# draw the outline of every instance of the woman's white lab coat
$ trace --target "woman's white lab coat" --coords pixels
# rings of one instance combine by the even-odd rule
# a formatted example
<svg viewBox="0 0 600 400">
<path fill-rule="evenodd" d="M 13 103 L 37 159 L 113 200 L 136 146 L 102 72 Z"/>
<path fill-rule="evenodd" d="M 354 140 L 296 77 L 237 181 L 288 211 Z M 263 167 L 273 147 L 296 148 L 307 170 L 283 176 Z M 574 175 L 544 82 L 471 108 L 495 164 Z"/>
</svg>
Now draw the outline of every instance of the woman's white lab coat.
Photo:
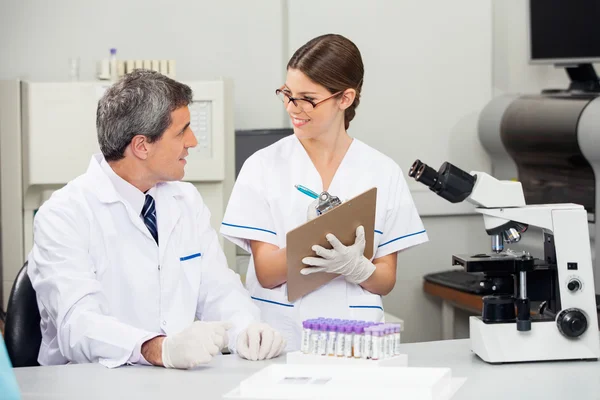
<svg viewBox="0 0 600 400">
<path fill-rule="evenodd" d="M 296 135 L 291 135 L 249 157 L 239 174 L 231 196 L 220 232 L 228 239 L 251 253 L 250 241 L 255 240 L 273 244 L 281 248 L 286 247 L 286 233 L 306 222 L 308 205 L 314 200 L 295 188 L 296 184 L 302 185 L 318 193 L 322 192 L 322 179 Z M 400 168 L 393 160 L 355 138 L 335 174 L 328 191 L 343 201 L 354 197 L 373 187 L 377 187 L 377 199 L 374 246 L 374 258 L 378 258 L 427 241 L 427 236 Z M 262 319 L 281 332 L 288 341 L 287 351 L 299 349 L 303 319 L 321 317 L 381 321 L 384 315 L 381 296 L 368 292 L 358 285 L 347 282 L 343 277 L 339 277 L 315 291 L 292 303 L 287 300 L 287 284 L 269 290 L 261 286 L 256 276 L 253 259 L 251 257 L 246 278 L 246 285 L 253 299 L 260 309 Z"/>
<path fill-rule="evenodd" d="M 139 360 L 139 347 L 142 342 L 159 334 L 174 334 L 189 326 L 196 318 L 203 320 L 230 320 L 235 326 L 229 332 L 229 348 L 234 350 L 237 333 L 246 328 L 249 323 L 258 320 L 260 313 L 241 284 L 239 277 L 228 268 L 215 231 L 210 227 L 210 213 L 193 184 L 178 182 L 162 183 L 151 189 L 156 203 L 159 247 L 153 239 L 139 214 L 119 195 L 106 172 L 101 166 L 102 156 L 98 155 L 92 158 L 87 172 L 56 192 L 40 209 L 34 220 L 34 246 L 28 257 L 28 272 L 37 295 L 41 316 L 42 340 L 38 361 L 43 365 L 68 363 L 99 362 L 111 368 Z"/>
</svg>

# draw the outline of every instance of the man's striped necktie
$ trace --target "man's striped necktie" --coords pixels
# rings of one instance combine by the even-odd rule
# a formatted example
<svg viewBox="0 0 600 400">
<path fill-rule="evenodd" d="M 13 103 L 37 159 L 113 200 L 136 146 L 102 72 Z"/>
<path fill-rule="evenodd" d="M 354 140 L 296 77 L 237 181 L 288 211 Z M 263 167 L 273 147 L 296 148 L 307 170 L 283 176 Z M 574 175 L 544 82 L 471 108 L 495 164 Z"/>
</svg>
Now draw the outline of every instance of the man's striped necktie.
<svg viewBox="0 0 600 400">
<path fill-rule="evenodd" d="M 158 245 L 158 237 L 157 222 L 156 213 L 155 202 L 153 198 L 150 194 L 146 194 L 145 202 L 142 211 L 142 216 L 145 224 L 148 229 L 155 240 Z"/>
</svg>

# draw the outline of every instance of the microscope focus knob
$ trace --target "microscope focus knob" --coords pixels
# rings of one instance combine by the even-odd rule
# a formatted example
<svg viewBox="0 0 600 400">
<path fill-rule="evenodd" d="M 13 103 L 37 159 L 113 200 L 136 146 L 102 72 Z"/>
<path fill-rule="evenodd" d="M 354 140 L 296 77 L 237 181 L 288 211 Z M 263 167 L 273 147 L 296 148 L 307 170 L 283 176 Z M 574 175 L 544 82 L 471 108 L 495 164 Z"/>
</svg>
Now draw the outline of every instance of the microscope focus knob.
<svg viewBox="0 0 600 400">
<path fill-rule="evenodd" d="M 580 281 L 576 279 L 573 279 L 568 282 L 567 287 L 569 291 L 574 292 L 580 289 L 581 287 L 581 283 Z"/>
<path fill-rule="evenodd" d="M 581 310 L 573 308 L 561 310 L 557 318 L 557 323 L 559 331 L 565 336 L 571 338 L 575 338 L 581 336 L 586 330 L 588 325 L 586 316 L 584 314 Z"/>
</svg>

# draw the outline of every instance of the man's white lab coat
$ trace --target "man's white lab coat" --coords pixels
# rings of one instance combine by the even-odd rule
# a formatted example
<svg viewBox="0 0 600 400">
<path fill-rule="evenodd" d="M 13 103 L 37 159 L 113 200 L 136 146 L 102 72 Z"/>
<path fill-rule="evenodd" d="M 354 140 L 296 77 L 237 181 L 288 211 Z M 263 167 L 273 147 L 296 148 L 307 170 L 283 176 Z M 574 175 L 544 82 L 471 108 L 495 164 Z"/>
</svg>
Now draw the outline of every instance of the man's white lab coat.
<svg viewBox="0 0 600 400">
<path fill-rule="evenodd" d="M 139 353 L 142 342 L 160 334 L 172 335 L 189 326 L 195 319 L 232 321 L 234 327 L 229 332 L 229 348 L 234 352 L 237 335 L 250 323 L 259 320 L 260 313 L 241 284 L 238 276 L 229 269 L 215 232 L 210 225 L 210 213 L 194 185 L 181 182 L 160 183 L 149 191 L 155 199 L 158 228 L 159 245 L 153 240 L 138 211 L 116 189 L 114 184 L 116 176 L 99 154 L 92 158 L 87 172 L 53 194 L 37 213 L 34 222 L 34 246 L 28 257 L 28 272 L 37 295 L 41 316 L 42 343 L 38 359 L 41 365 L 96 362 L 112 368 L 127 363 L 144 362 Z"/>
</svg>

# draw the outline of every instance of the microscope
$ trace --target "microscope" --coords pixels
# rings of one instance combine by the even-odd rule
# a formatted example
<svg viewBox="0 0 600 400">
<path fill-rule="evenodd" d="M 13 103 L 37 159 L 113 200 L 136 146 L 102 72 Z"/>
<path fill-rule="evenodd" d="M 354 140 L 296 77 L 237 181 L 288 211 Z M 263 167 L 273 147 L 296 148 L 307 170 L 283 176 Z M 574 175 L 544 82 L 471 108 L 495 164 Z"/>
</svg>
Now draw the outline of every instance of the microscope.
<svg viewBox="0 0 600 400">
<path fill-rule="evenodd" d="M 514 181 L 500 181 L 486 173 L 475 171 L 469 173 L 447 162 L 443 163 L 437 172 L 417 159 L 410 168 L 409 176 L 424 184 L 441 197 L 453 203 L 465 200 L 476 206 L 475 211 L 483 215 L 485 230 L 491 237 L 491 252 L 472 255 L 452 255 L 452 264 L 462 266 L 468 272 L 478 272 L 492 278 L 512 277 L 513 287 L 509 292 L 484 297 L 482 315 L 469 317 L 471 350 L 487 363 L 526 362 L 560 360 L 597 360 L 600 356 L 600 343 L 587 214 L 583 206 L 575 204 L 526 205 L 521 183 Z M 530 226 L 542 228 L 544 241 L 544 259 L 536 259 L 526 252 L 518 252 L 505 248 L 505 244 L 517 243 Z M 541 302 L 538 309 L 532 312 L 531 302 Z"/>
</svg>

